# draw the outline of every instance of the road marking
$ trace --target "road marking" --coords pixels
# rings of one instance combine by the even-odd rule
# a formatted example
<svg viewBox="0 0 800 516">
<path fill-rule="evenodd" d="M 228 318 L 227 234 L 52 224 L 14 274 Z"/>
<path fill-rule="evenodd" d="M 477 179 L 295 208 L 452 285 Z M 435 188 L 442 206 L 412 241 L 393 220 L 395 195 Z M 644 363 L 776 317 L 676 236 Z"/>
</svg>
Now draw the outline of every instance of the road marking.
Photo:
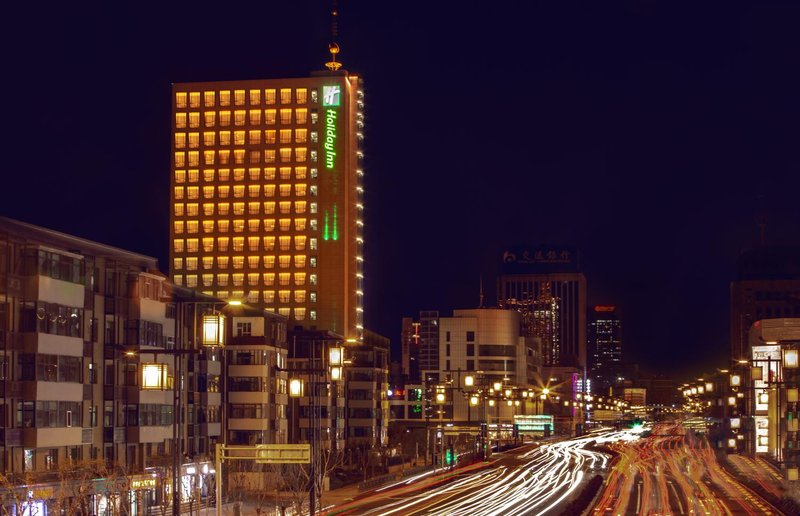
<svg viewBox="0 0 800 516">
<path fill-rule="evenodd" d="M 641 482 L 637 483 L 637 498 L 636 513 L 638 514 L 640 513 L 641 503 Z"/>
</svg>

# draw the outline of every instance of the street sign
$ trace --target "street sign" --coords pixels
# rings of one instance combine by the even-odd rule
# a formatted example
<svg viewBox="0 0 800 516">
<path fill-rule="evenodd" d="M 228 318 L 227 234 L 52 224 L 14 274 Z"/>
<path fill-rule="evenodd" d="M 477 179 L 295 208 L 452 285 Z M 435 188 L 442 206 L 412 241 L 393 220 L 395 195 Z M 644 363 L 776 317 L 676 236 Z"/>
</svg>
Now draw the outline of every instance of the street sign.
<svg viewBox="0 0 800 516">
<path fill-rule="evenodd" d="M 265 444 L 263 445 L 256 445 L 256 453 L 255 462 L 261 464 L 306 464 L 310 463 L 310 444 Z"/>
</svg>

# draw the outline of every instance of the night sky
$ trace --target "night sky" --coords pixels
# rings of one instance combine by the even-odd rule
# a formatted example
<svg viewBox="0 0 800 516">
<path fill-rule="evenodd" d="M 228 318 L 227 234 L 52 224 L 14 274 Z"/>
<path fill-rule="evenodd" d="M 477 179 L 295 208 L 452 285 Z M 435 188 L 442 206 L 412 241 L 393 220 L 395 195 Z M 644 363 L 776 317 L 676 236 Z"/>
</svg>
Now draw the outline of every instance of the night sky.
<svg viewBox="0 0 800 516">
<path fill-rule="evenodd" d="M 756 214 L 766 214 L 768 243 L 800 245 L 800 5 L 796 2 L 685 2 L 651 0 L 616 2 L 492 2 L 479 9 L 462 2 L 339 2 L 341 62 L 366 79 L 366 325 L 398 342 L 401 318 L 425 309 L 475 308 L 480 280 L 483 276 L 489 306 L 494 303 L 496 274 L 503 249 L 511 244 L 558 244 L 578 246 L 589 287 L 589 303 L 617 304 L 623 316 L 625 354 L 651 371 L 678 374 L 723 366 L 728 348 L 729 287 L 738 254 L 759 243 Z M 0 214 L 157 257 L 167 271 L 171 82 L 298 77 L 323 67 L 329 36 L 328 2 L 280 3 L 171 2 L 83 7 L 80 1 L 4 8 L 4 186 Z"/>
</svg>

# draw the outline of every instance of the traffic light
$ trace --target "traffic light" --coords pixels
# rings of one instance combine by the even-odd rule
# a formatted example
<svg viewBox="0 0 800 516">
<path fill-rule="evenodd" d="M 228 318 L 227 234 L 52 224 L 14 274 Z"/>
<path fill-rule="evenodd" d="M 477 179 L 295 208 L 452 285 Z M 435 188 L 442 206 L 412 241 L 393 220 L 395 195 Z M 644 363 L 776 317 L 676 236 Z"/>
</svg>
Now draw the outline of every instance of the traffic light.
<svg viewBox="0 0 800 516">
<path fill-rule="evenodd" d="M 445 464 L 449 466 L 454 464 L 455 462 L 455 456 L 454 451 L 452 445 L 451 445 L 447 448 L 446 453 L 445 460 Z"/>
</svg>

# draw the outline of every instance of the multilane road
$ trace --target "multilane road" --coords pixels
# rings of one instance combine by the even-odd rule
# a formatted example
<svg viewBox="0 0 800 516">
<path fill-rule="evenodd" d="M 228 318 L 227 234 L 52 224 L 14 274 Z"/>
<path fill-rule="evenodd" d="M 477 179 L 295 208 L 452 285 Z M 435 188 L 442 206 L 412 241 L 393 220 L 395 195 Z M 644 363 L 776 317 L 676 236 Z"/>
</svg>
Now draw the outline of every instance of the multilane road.
<svg viewBox="0 0 800 516">
<path fill-rule="evenodd" d="M 613 444 L 612 448 L 619 453 L 619 457 L 607 478 L 605 487 L 594 509 L 594 515 L 610 514 L 615 515 L 673 515 L 694 514 L 725 515 L 742 514 L 777 515 L 782 514 L 754 493 L 739 483 L 720 466 L 713 451 L 704 438 L 695 437 L 693 433 L 687 432 L 678 424 L 657 426 L 650 437 L 635 442 Z"/>
</svg>

